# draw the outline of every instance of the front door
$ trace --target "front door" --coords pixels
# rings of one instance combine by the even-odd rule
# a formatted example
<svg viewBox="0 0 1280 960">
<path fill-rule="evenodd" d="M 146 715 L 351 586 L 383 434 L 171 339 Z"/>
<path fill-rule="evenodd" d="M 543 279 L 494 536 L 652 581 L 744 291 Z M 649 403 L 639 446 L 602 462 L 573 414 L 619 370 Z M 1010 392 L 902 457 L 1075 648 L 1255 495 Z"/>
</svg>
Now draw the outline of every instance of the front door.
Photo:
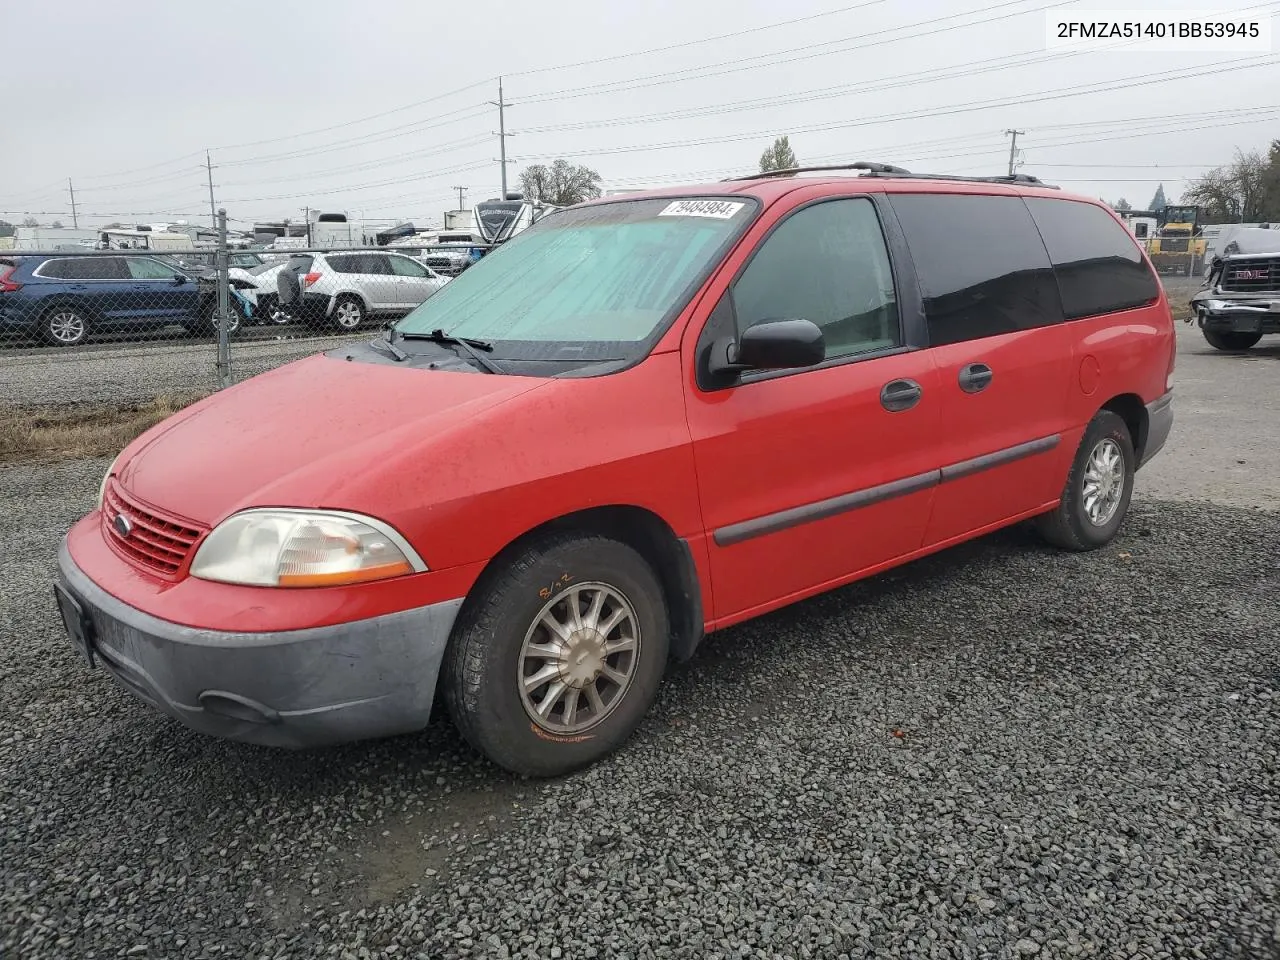
<svg viewBox="0 0 1280 960">
<path fill-rule="evenodd" d="M 396 289 L 396 306 L 401 310 L 406 312 L 420 305 L 435 291 L 436 287 L 427 268 L 409 257 L 389 253 L 386 257 L 394 274 Z"/>
<path fill-rule="evenodd" d="M 767 234 L 708 319 L 699 344 L 770 319 L 806 318 L 823 329 L 827 360 L 811 369 L 749 373 L 724 386 L 690 374 L 687 404 L 709 552 L 716 619 L 740 618 L 753 610 L 834 583 L 920 548 L 937 478 L 931 468 L 941 409 L 937 376 L 929 351 L 905 348 L 893 273 L 876 207 L 869 198 L 832 198 L 796 209 Z"/>
<path fill-rule="evenodd" d="M 1069 459 L 1068 402 L 1074 368 L 1071 329 L 1064 323 L 1062 304 L 1049 256 L 1023 199 L 1015 196 L 928 194 L 893 194 L 891 199 L 920 281 L 929 339 L 939 374 L 943 413 L 938 448 L 939 485 L 925 543 L 943 543 L 1041 508 L 1061 494 Z"/>
<path fill-rule="evenodd" d="M 151 258 L 134 256 L 125 259 L 131 281 L 129 293 L 133 320 L 141 324 L 166 322 L 191 317 L 196 313 L 199 299 L 198 283 L 176 267 Z"/>
</svg>

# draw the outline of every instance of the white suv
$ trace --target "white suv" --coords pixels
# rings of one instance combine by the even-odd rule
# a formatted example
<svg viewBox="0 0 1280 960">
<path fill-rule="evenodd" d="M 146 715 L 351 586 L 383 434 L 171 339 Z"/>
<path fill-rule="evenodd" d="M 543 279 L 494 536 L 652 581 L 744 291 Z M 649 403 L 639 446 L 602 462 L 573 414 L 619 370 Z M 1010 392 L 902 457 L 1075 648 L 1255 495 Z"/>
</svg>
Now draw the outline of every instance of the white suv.
<svg viewBox="0 0 1280 960">
<path fill-rule="evenodd" d="M 280 309 L 308 324 L 354 330 L 368 318 L 402 316 L 422 303 L 449 280 L 413 258 L 390 252 L 354 251 L 296 255 L 274 276 Z"/>
</svg>

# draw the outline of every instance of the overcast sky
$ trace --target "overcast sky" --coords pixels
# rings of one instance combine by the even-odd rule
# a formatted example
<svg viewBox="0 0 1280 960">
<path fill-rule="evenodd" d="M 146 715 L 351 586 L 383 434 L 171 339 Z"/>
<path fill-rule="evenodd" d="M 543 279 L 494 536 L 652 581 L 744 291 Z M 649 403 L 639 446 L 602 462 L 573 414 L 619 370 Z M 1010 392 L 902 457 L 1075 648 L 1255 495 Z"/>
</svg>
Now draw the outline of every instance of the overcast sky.
<svg viewBox="0 0 1280 960">
<path fill-rule="evenodd" d="M 301 216 L 305 205 L 371 219 L 436 223 L 464 185 L 468 202 L 497 196 L 497 75 L 504 75 L 511 182 L 525 164 L 561 157 L 598 169 L 607 189 L 712 179 L 753 170 L 774 135 L 789 134 L 801 163 L 871 159 L 934 172 L 996 174 L 1006 170 L 1010 126 L 1024 131 L 1022 171 L 1084 193 L 1145 207 L 1161 179 L 1172 203 L 1188 178 L 1280 137 L 1280 55 L 1251 53 L 1068 52 L 1045 49 L 1045 10 L 1111 6 L 1046 0 L 790 0 L 648 0 L 644 3 L 555 0 L 532 3 L 424 0 L 220 0 L 216 2 L 61 0 L 5 4 L 2 47 L 8 95 L 0 162 L 0 218 L 71 222 L 65 178 L 73 178 L 82 226 L 112 221 L 209 220 L 204 150 L 213 156 L 216 199 L 237 221 Z M 1123 9 L 1201 9 L 1213 4 L 1125 0 Z M 1234 7 L 1275 14 L 1280 6 L 1243 0 Z"/>
</svg>

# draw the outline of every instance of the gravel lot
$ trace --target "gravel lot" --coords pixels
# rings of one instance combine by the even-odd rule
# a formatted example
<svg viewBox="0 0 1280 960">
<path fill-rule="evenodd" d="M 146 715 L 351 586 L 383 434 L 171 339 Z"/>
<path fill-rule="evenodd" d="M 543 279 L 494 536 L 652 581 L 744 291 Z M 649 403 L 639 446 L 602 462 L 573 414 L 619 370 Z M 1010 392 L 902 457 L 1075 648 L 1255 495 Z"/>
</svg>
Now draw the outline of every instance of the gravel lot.
<svg viewBox="0 0 1280 960">
<path fill-rule="evenodd" d="M 590 770 L 555 782 L 516 781 L 475 758 L 443 721 L 418 736 L 300 755 L 210 741 L 150 712 L 78 662 L 58 629 L 48 587 L 57 537 L 90 505 L 104 462 L 0 468 L 0 623 L 0 956 L 9 957 L 839 957 L 1280 957 L 1280 512 L 1280 468 L 1274 448 L 1278 346 L 1247 359 L 1218 355 L 1184 327 L 1172 445 L 1141 477 L 1132 515 L 1114 547 L 1082 557 L 1052 552 L 1022 530 L 1009 531 L 712 637 L 693 662 L 674 670 L 652 715 L 625 751 Z"/>
</svg>

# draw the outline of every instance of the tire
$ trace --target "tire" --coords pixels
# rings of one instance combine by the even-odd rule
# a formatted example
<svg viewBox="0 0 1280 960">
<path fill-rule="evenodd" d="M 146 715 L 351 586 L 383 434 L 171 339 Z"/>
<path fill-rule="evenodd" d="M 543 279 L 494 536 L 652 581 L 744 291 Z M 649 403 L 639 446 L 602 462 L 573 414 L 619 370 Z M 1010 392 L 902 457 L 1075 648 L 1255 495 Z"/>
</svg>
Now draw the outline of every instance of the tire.
<svg viewBox="0 0 1280 960">
<path fill-rule="evenodd" d="M 1136 466 L 1136 458 L 1130 433 L 1123 419 L 1111 411 L 1102 410 L 1092 419 L 1086 430 L 1071 467 L 1059 506 L 1055 510 L 1036 519 L 1036 525 L 1042 537 L 1052 545 L 1071 551 L 1087 551 L 1103 547 L 1114 538 L 1125 518 L 1131 498 Z M 1117 478 L 1113 473 L 1102 488 L 1103 493 L 1090 496 L 1088 492 L 1099 490 L 1095 480 L 1100 472 L 1105 479 L 1107 471 L 1098 469 L 1104 461 L 1115 464 L 1123 473 Z M 1095 507 L 1101 497 L 1105 510 Z M 1102 460 L 1094 461 L 1101 451 Z M 1106 495 L 1118 491 L 1113 497 Z"/>
<path fill-rule="evenodd" d="M 330 320 L 335 329 L 351 331 L 358 329 L 364 322 L 366 314 L 364 305 L 360 298 L 349 294 L 339 296 L 334 306 Z"/>
<path fill-rule="evenodd" d="M 1209 344 L 1219 350 L 1226 351 L 1245 351 L 1251 348 L 1261 340 L 1262 333 L 1222 332 L 1212 331 L 1205 329 L 1203 333 L 1206 340 Z"/>
<path fill-rule="evenodd" d="M 46 311 L 41 317 L 40 336 L 43 342 L 58 346 L 77 346 L 87 339 L 90 325 L 87 314 L 80 308 L 70 305 L 57 305 Z"/>
<path fill-rule="evenodd" d="M 597 535 L 561 535 L 527 546 L 498 572 L 487 574 L 464 605 L 442 664 L 441 687 L 450 717 L 470 744 L 494 763 L 516 774 L 540 777 L 556 776 L 584 767 L 613 752 L 632 735 L 653 702 L 667 662 L 670 629 L 664 594 L 656 575 L 640 554 L 625 544 Z M 590 617 L 596 595 L 603 599 L 596 616 L 621 619 L 602 636 L 619 650 L 599 656 L 600 632 L 573 632 L 563 641 L 550 642 L 554 634 L 541 624 L 544 613 L 565 625 L 572 622 L 567 606 L 576 597 L 581 615 Z M 551 657 L 525 648 L 527 641 L 560 652 Z M 522 680 L 542 673 L 549 679 L 529 689 Z M 598 669 L 603 665 L 626 679 L 622 684 Z M 538 707 L 546 705 L 546 720 L 535 718 Z M 573 718 L 568 716 L 570 697 L 575 705 Z"/>
<path fill-rule="evenodd" d="M 200 328 L 204 334 L 217 336 L 217 299 L 215 298 L 203 307 Z M 234 335 L 239 329 L 245 317 L 241 305 L 232 297 L 229 302 L 230 314 L 228 329 L 228 336 Z"/>
</svg>

